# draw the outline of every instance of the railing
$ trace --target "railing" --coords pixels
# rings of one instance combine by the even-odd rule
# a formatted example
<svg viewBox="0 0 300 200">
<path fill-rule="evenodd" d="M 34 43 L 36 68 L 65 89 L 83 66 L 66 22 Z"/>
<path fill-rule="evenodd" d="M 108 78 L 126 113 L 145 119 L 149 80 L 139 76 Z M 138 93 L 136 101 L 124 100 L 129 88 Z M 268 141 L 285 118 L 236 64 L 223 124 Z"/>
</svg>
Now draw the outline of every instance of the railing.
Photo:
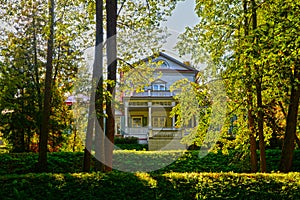
<svg viewBox="0 0 300 200">
<path fill-rule="evenodd" d="M 152 133 L 152 137 L 159 137 L 157 138 L 164 137 L 173 137 L 180 138 L 184 135 L 183 134 L 182 130 L 163 130 L 157 131 L 153 130 Z"/>
<path fill-rule="evenodd" d="M 182 129 L 172 128 L 155 128 L 149 129 L 146 127 L 136 127 L 132 128 L 128 127 L 126 133 L 128 134 L 126 135 L 137 136 L 144 136 L 149 134 L 150 137 L 154 136 L 159 137 L 179 137 L 183 136 L 184 132 Z"/>
<path fill-rule="evenodd" d="M 153 91 L 149 90 L 146 92 L 133 92 L 129 94 L 124 95 L 126 96 L 137 97 L 170 97 L 175 96 L 176 93 L 175 92 L 167 91 Z"/>
<path fill-rule="evenodd" d="M 138 135 L 144 135 L 148 134 L 148 128 L 138 127 L 134 128 L 127 128 L 127 134 L 133 135 L 131 134 Z"/>
</svg>

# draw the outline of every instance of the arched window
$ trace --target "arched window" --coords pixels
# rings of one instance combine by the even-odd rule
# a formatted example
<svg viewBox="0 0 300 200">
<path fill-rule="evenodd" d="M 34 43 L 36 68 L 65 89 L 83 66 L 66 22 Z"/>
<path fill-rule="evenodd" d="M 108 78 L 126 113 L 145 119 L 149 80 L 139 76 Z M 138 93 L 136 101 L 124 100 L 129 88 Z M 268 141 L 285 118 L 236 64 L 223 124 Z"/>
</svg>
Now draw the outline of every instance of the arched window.
<svg viewBox="0 0 300 200">
<path fill-rule="evenodd" d="M 157 61 L 157 62 L 161 62 L 162 64 L 161 63 L 160 68 L 170 68 L 170 65 L 169 64 L 166 60 L 160 59 L 158 60 Z"/>
</svg>

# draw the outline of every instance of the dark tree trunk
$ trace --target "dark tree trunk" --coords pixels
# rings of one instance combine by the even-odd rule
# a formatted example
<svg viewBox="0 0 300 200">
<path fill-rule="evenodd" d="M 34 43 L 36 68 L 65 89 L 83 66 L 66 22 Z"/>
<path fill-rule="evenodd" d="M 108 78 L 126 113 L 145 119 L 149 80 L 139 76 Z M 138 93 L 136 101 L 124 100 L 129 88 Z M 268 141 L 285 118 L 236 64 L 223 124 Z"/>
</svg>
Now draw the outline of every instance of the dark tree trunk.
<svg viewBox="0 0 300 200">
<path fill-rule="evenodd" d="M 252 90 L 252 86 L 249 80 L 246 80 L 247 101 L 248 109 L 248 123 L 250 143 L 250 154 L 251 172 L 255 173 L 256 171 L 257 173 L 257 155 L 256 151 L 257 147 L 256 145 L 255 128 L 255 122 L 253 112 L 253 99 L 252 95 L 253 91 Z M 247 37 L 249 34 L 248 29 L 249 31 L 249 26 L 247 14 L 248 14 L 248 9 L 247 2 L 248 1 L 244 0 L 243 3 L 245 17 L 244 22 L 244 26 L 245 36 Z M 250 66 L 248 66 L 246 74 L 247 74 L 247 77 L 251 77 L 251 70 Z"/>
<path fill-rule="evenodd" d="M 42 97 L 40 85 L 40 79 L 38 62 L 37 47 L 37 40 L 35 24 L 35 17 L 33 17 L 33 25 L 34 29 L 33 36 L 33 43 L 34 59 L 33 64 L 34 62 L 34 76 L 35 86 L 37 91 L 38 107 L 37 120 L 38 130 L 38 134 L 42 133 L 41 132 L 41 113 L 43 108 L 42 101 Z"/>
<path fill-rule="evenodd" d="M 264 136 L 263 123 L 264 123 L 263 119 L 264 113 L 263 115 L 263 110 L 261 88 L 261 82 L 258 77 L 256 81 L 257 104 L 258 112 L 258 132 L 259 140 L 260 158 L 260 169 L 262 173 L 266 172 L 266 160 L 265 145 Z"/>
<path fill-rule="evenodd" d="M 288 112 L 286 122 L 286 127 L 283 144 L 280 162 L 279 169 L 281 172 L 285 172 L 286 173 L 290 171 L 292 166 L 293 154 L 293 153 L 295 146 L 295 139 L 296 133 L 297 119 L 299 103 L 300 91 L 300 74 L 297 68 L 298 67 L 297 65 L 294 71 L 294 76 L 292 77 L 291 84 L 291 88 L 290 103 L 288 108 Z"/>
<path fill-rule="evenodd" d="M 252 113 L 253 111 L 251 107 L 253 106 L 251 104 L 247 106 L 250 106 L 250 109 L 248 111 L 248 125 L 250 132 L 250 154 L 251 172 L 253 173 L 257 172 L 258 169 L 257 164 L 257 155 L 256 151 L 257 149 L 255 133 L 255 126 L 254 117 Z M 249 104 L 252 100 L 253 99 L 249 99 Z"/>
<path fill-rule="evenodd" d="M 102 61 L 103 55 L 102 51 L 103 41 L 103 0 L 96 0 L 96 37 L 94 59 L 93 70 L 92 87 L 90 100 L 89 113 L 88 125 L 86 139 L 86 146 L 84 152 L 84 161 L 83 170 L 87 172 L 90 171 L 90 167 L 91 151 L 93 136 L 93 130 L 95 130 L 95 155 L 96 159 L 95 164 L 95 171 L 104 171 L 104 165 L 101 163 L 105 161 L 104 154 L 104 144 L 103 121 L 103 66 L 102 68 L 103 63 Z"/>
<path fill-rule="evenodd" d="M 103 163 L 105 161 L 105 157 L 104 150 L 105 152 L 104 143 L 104 122 L 103 105 L 104 101 L 103 96 L 103 0 L 96 0 L 96 36 L 95 59 L 94 66 L 96 69 L 98 81 L 96 92 L 95 101 L 95 106 L 97 118 L 97 123 L 95 123 L 95 154 L 96 158 L 95 165 L 95 171 L 104 171 L 105 167 Z"/>
<path fill-rule="evenodd" d="M 94 102 L 95 96 L 92 94 L 91 93 L 90 102 L 88 118 L 88 121 L 86 137 L 84 152 L 83 165 L 83 170 L 84 172 L 88 172 L 90 171 L 91 159 L 92 141 L 93 139 L 93 134 L 94 124 L 95 120 L 93 115 L 94 109 Z"/>
<path fill-rule="evenodd" d="M 52 66 L 53 54 L 54 32 L 54 0 L 49 0 L 49 22 L 50 32 L 47 44 L 47 53 L 46 74 L 45 82 L 44 103 L 43 114 L 42 118 L 41 131 L 39 139 L 39 149 L 38 166 L 37 166 L 39 171 L 46 171 L 47 169 L 47 147 L 49 131 L 49 122 L 51 107 L 51 96 L 52 78 L 53 64 Z"/>
<path fill-rule="evenodd" d="M 107 87 L 107 91 L 109 92 L 111 96 L 107 96 L 106 101 L 106 112 L 107 116 L 105 133 L 106 137 L 105 146 L 105 165 L 106 163 L 105 171 L 112 171 L 112 162 L 114 143 L 115 122 L 114 115 L 114 103 L 113 105 L 114 97 L 114 92 L 116 81 L 117 56 L 116 40 L 116 36 L 117 32 L 116 30 L 117 20 L 117 0 L 107 0 L 106 4 L 107 24 L 107 64 L 108 62 L 107 71 L 108 73 L 107 78 L 110 83 Z"/>
<path fill-rule="evenodd" d="M 260 168 L 261 172 L 266 172 L 266 157 L 265 150 L 264 131 L 263 129 L 264 117 L 263 109 L 262 100 L 261 78 L 259 67 L 255 64 L 254 66 L 256 73 L 258 73 L 255 79 L 256 93 L 257 100 L 258 118 L 258 123 L 257 121 L 258 127 L 259 144 L 260 154 Z M 257 14 L 256 9 L 257 6 L 255 0 L 251 0 L 252 16 L 252 25 L 253 33 L 257 28 Z M 253 37 L 253 44 L 256 45 L 255 40 L 256 42 L 257 37 Z M 254 53 L 254 57 L 257 56 L 257 53 L 254 49 L 253 55 Z"/>
</svg>

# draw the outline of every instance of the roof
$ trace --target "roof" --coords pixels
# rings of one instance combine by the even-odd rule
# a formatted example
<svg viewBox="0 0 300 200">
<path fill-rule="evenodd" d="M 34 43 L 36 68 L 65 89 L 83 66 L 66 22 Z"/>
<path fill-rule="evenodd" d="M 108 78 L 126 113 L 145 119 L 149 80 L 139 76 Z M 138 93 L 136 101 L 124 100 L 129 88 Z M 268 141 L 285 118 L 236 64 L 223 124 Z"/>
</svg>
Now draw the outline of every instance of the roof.
<svg viewBox="0 0 300 200">
<path fill-rule="evenodd" d="M 191 67 L 176 59 L 162 52 L 160 52 L 159 55 L 160 56 L 165 58 L 185 68 L 189 70 L 196 71 L 197 71 L 195 68 Z"/>
<path fill-rule="evenodd" d="M 182 62 L 170 56 L 165 53 L 161 52 L 159 52 L 158 55 L 155 55 L 149 56 L 141 60 L 142 61 L 147 62 L 149 58 L 154 59 L 159 57 L 159 56 L 164 58 L 170 61 L 175 63 L 180 66 L 188 70 L 189 71 L 197 72 L 199 71 L 194 68 L 185 64 Z"/>
</svg>

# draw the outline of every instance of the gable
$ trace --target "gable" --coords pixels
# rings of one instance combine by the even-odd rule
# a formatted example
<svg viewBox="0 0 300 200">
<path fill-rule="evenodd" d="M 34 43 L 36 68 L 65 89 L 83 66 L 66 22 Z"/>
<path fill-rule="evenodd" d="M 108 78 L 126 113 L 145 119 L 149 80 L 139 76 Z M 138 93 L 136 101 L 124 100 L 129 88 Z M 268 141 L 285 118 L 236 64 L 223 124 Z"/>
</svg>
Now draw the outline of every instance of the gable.
<svg viewBox="0 0 300 200">
<path fill-rule="evenodd" d="M 191 72 L 195 73 L 196 71 L 196 69 L 195 69 L 172 57 L 167 55 L 167 54 L 160 52 L 158 56 L 154 57 L 155 56 L 151 56 L 152 60 L 151 62 L 159 62 L 163 63 L 158 66 L 158 70 L 174 70 L 183 72 L 185 71 L 187 72 Z M 148 58 L 144 59 L 143 60 L 143 61 L 148 62 Z"/>
<path fill-rule="evenodd" d="M 161 79 L 156 79 L 156 80 L 152 82 L 152 84 L 154 83 L 161 84 L 159 83 L 163 84 L 167 83 L 167 82 Z"/>
</svg>

